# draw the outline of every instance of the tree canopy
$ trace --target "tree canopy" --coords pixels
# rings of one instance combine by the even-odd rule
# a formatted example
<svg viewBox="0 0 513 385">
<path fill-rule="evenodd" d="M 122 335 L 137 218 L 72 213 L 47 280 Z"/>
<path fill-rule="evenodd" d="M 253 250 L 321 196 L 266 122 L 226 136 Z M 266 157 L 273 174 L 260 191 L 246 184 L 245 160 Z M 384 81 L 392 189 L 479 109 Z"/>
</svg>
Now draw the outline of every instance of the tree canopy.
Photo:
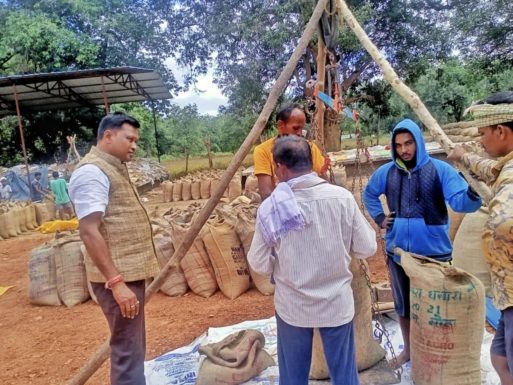
<svg viewBox="0 0 513 385">
<path fill-rule="evenodd" d="M 215 81 L 229 100 L 216 117 L 202 116 L 195 106 L 179 107 L 168 102 L 158 105 L 158 150 L 155 138 L 151 111 L 144 105 L 123 105 L 114 108 L 126 110 L 142 121 L 140 153 L 150 156 L 165 154 L 177 156 L 205 152 L 206 138 L 215 151 L 235 151 L 251 128 L 265 101 L 270 88 L 295 47 L 315 6 L 316 0 L 250 0 L 243 2 L 228 0 L 7 0 L 0 2 L 0 75 L 129 65 L 155 69 L 161 74 L 173 94 L 190 87 L 198 76 L 213 67 Z M 428 107 L 442 123 L 458 120 L 468 103 L 490 92 L 512 88 L 513 48 L 511 19 L 513 4 L 502 0 L 476 0 L 470 9 L 466 1 L 402 0 L 347 0 L 348 4 L 366 31 L 403 79 L 425 100 Z M 378 69 L 347 27 L 338 21 L 330 25 L 339 31 L 328 45 L 339 59 L 336 69 L 345 100 L 355 102 L 350 106 L 362 110 L 362 120 L 371 132 L 388 129 L 395 120 L 412 113 L 383 80 Z M 29 153 L 33 161 L 52 161 L 66 145 L 65 136 L 76 132 L 83 143 L 92 142 L 102 111 L 82 109 L 24 115 Z M 305 100 L 305 82 L 316 75 L 318 34 L 309 44 L 280 102 Z M 15 120 L 9 117 L 0 120 L 1 164 L 10 164 L 19 160 L 19 138 Z M 169 69 L 170 59 L 178 65 Z"/>
</svg>

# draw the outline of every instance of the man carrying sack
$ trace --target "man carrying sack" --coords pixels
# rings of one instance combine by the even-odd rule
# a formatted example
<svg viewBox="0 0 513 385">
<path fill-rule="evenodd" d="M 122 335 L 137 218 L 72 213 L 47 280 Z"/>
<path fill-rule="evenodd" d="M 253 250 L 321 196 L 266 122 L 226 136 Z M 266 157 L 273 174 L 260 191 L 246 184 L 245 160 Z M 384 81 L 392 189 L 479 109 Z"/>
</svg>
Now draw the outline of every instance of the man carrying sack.
<svg viewBox="0 0 513 385">
<path fill-rule="evenodd" d="M 513 231 L 513 205 L 511 200 L 513 196 L 513 91 L 496 93 L 483 101 L 470 107 L 466 112 L 472 114 L 473 122 L 478 129 L 481 143 L 488 155 L 494 159 L 483 158 L 475 154 L 466 152 L 460 145 L 456 146 L 448 156 L 449 160 L 460 161 L 469 169 L 492 188 L 493 196 L 489 203 L 489 217 L 485 225 L 482 237 L 482 245 L 485 257 L 490 268 L 492 293 L 495 306 L 502 312 L 498 327 L 491 346 L 491 360 L 493 365 L 500 377 L 502 385 L 513 385 Z"/>
<path fill-rule="evenodd" d="M 361 259 L 374 255 L 377 249 L 375 233 L 360 211 L 354 198 L 350 192 L 341 187 L 329 184 L 312 171 L 312 155 L 308 141 L 298 136 L 290 135 L 276 139 L 273 150 L 276 174 L 280 182 L 269 198 L 264 201 L 258 210 L 255 233 L 247 261 L 257 273 L 273 277 L 276 285 L 274 298 L 276 312 L 280 385 L 307 385 L 312 353 L 313 329 L 319 328 L 333 385 L 355 385 L 359 383 L 356 364 L 353 327 L 354 303 L 351 287 L 352 275 L 350 271 L 351 255 Z"/>
</svg>

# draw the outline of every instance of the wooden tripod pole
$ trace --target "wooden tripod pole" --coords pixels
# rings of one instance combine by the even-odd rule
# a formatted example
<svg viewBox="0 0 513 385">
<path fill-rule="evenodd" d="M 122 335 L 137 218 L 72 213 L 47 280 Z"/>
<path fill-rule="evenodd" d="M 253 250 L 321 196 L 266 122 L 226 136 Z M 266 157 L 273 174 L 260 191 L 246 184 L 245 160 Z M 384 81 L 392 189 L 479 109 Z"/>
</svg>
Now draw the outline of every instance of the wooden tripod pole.
<svg viewBox="0 0 513 385">
<path fill-rule="evenodd" d="M 273 87 L 263 108 L 253 127 L 227 168 L 218 186 L 189 229 L 182 242 L 173 255 L 167 265 L 163 267 L 159 275 L 146 290 L 146 303 L 153 294 L 160 288 L 169 274 L 177 266 L 170 261 L 181 260 L 190 247 L 201 229 L 218 203 L 229 183 L 263 130 L 280 96 L 284 91 L 291 76 L 316 30 L 319 21 L 328 0 L 319 0 L 297 46 Z M 83 385 L 98 369 L 109 356 L 109 344 L 107 339 L 97 350 L 73 378 L 69 381 L 67 385 Z"/>
<path fill-rule="evenodd" d="M 351 12 L 344 0 L 339 0 L 339 10 L 343 18 L 354 33 L 360 42 L 383 72 L 384 78 L 403 99 L 408 103 L 428 129 L 433 137 L 442 147 L 447 154 L 454 146 L 454 145 L 425 106 L 419 96 L 403 83 L 387 60 L 383 56 L 376 47 L 365 32 Z M 484 183 L 474 180 L 467 171 L 462 168 L 460 169 L 464 174 L 466 179 L 471 186 L 482 198 L 487 203 L 491 196 L 490 190 Z"/>
</svg>

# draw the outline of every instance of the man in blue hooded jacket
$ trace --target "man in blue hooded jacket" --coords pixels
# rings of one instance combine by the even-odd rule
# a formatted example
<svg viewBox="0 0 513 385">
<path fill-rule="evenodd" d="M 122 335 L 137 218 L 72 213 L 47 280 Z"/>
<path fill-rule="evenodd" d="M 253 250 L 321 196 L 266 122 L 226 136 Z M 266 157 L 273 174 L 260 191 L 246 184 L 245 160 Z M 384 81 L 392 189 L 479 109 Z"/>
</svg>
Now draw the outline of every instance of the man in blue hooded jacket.
<svg viewBox="0 0 513 385">
<path fill-rule="evenodd" d="M 409 335 L 410 325 L 409 280 L 400 264 L 400 257 L 394 254 L 394 248 L 399 247 L 404 250 L 446 262 L 452 260 L 452 245 L 448 234 L 449 224 L 447 204 L 456 212 L 474 212 L 481 206 L 481 200 L 470 188 L 462 176 L 448 163 L 430 157 L 426 150 L 424 139 L 418 125 L 410 119 L 405 119 L 397 124 L 393 130 L 391 143 L 392 161 L 378 168 L 372 175 L 364 192 L 364 203 L 369 213 L 380 228 L 386 229 L 386 245 L 387 263 L 390 274 L 395 307 L 398 314 L 405 348 L 398 358 L 398 366 L 410 360 L 410 350 Z M 390 214 L 386 216 L 379 197 L 385 193 Z"/>
</svg>

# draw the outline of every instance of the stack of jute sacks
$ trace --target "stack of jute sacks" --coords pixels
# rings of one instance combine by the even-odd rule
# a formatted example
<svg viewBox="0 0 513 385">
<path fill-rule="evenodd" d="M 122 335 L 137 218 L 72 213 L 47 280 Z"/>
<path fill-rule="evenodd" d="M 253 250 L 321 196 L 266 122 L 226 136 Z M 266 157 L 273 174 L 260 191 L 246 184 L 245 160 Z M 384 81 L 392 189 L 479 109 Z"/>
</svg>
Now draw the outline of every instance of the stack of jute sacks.
<svg viewBox="0 0 513 385">
<path fill-rule="evenodd" d="M 165 181 L 162 183 L 163 195 L 163 201 L 167 202 L 186 201 L 204 199 L 208 199 L 219 184 L 223 171 L 221 170 L 208 170 L 194 173 L 173 181 Z M 227 198 L 231 201 L 241 195 L 242 191 L 241 182 L 241 176 L 238 172 L 230 182 L 228 187 L 224 193 L 223 197 Z"/>
<path fill-rule="evenodd" d="M 0 206 L 0 240 L 15 237 L 27 231 L 35 230 L 38 226 L 47 221 L 54 219 L 55 215 L 55 205 L 53 205 L 53 210 L 50 202 L 46 203 L 16 202 L 1 203 Z"/>
<path fill-rule="evenodd" d="M 29 275 L 29 299 L 32 304 L 58 306 L 63 304 L 69 307 L 82 303 L 90 298 L 83 255 L 81 249 L 83 244 L 77 232 L 63 232 L 57 234 L 55 239 L 33 250 L 29 259 L 28 271 Z"/>
<path fill-rule="evenodd" d="M 160 290 L 169 296 L 179 296 L 185 294 L 189 288 L 195 293 L 204 297 L 210 297 L 219 289 L 228 298 L 235 299 L 249 289 L 252 283 L 263 295 L 270 295 L 274 293 L 274 286 L 270 283 L 269 279 L 254 272 L 249 268 L 246 257 L 254 234 L 256 213 L 257 206 L 247 198 L 241 197 L 228 204 L 220 204 L 203 228 L 184 257 L 179 261 L 175 261 L 176 265 Z M 154 241 L 161 268 L 167 263 L 181 243 L 190 226 L 202 205 L 194 202 L 185 209 L 170 209 L 159 215 L 154 215 L 153 225 L 154 233 Z"/>
</svg>

